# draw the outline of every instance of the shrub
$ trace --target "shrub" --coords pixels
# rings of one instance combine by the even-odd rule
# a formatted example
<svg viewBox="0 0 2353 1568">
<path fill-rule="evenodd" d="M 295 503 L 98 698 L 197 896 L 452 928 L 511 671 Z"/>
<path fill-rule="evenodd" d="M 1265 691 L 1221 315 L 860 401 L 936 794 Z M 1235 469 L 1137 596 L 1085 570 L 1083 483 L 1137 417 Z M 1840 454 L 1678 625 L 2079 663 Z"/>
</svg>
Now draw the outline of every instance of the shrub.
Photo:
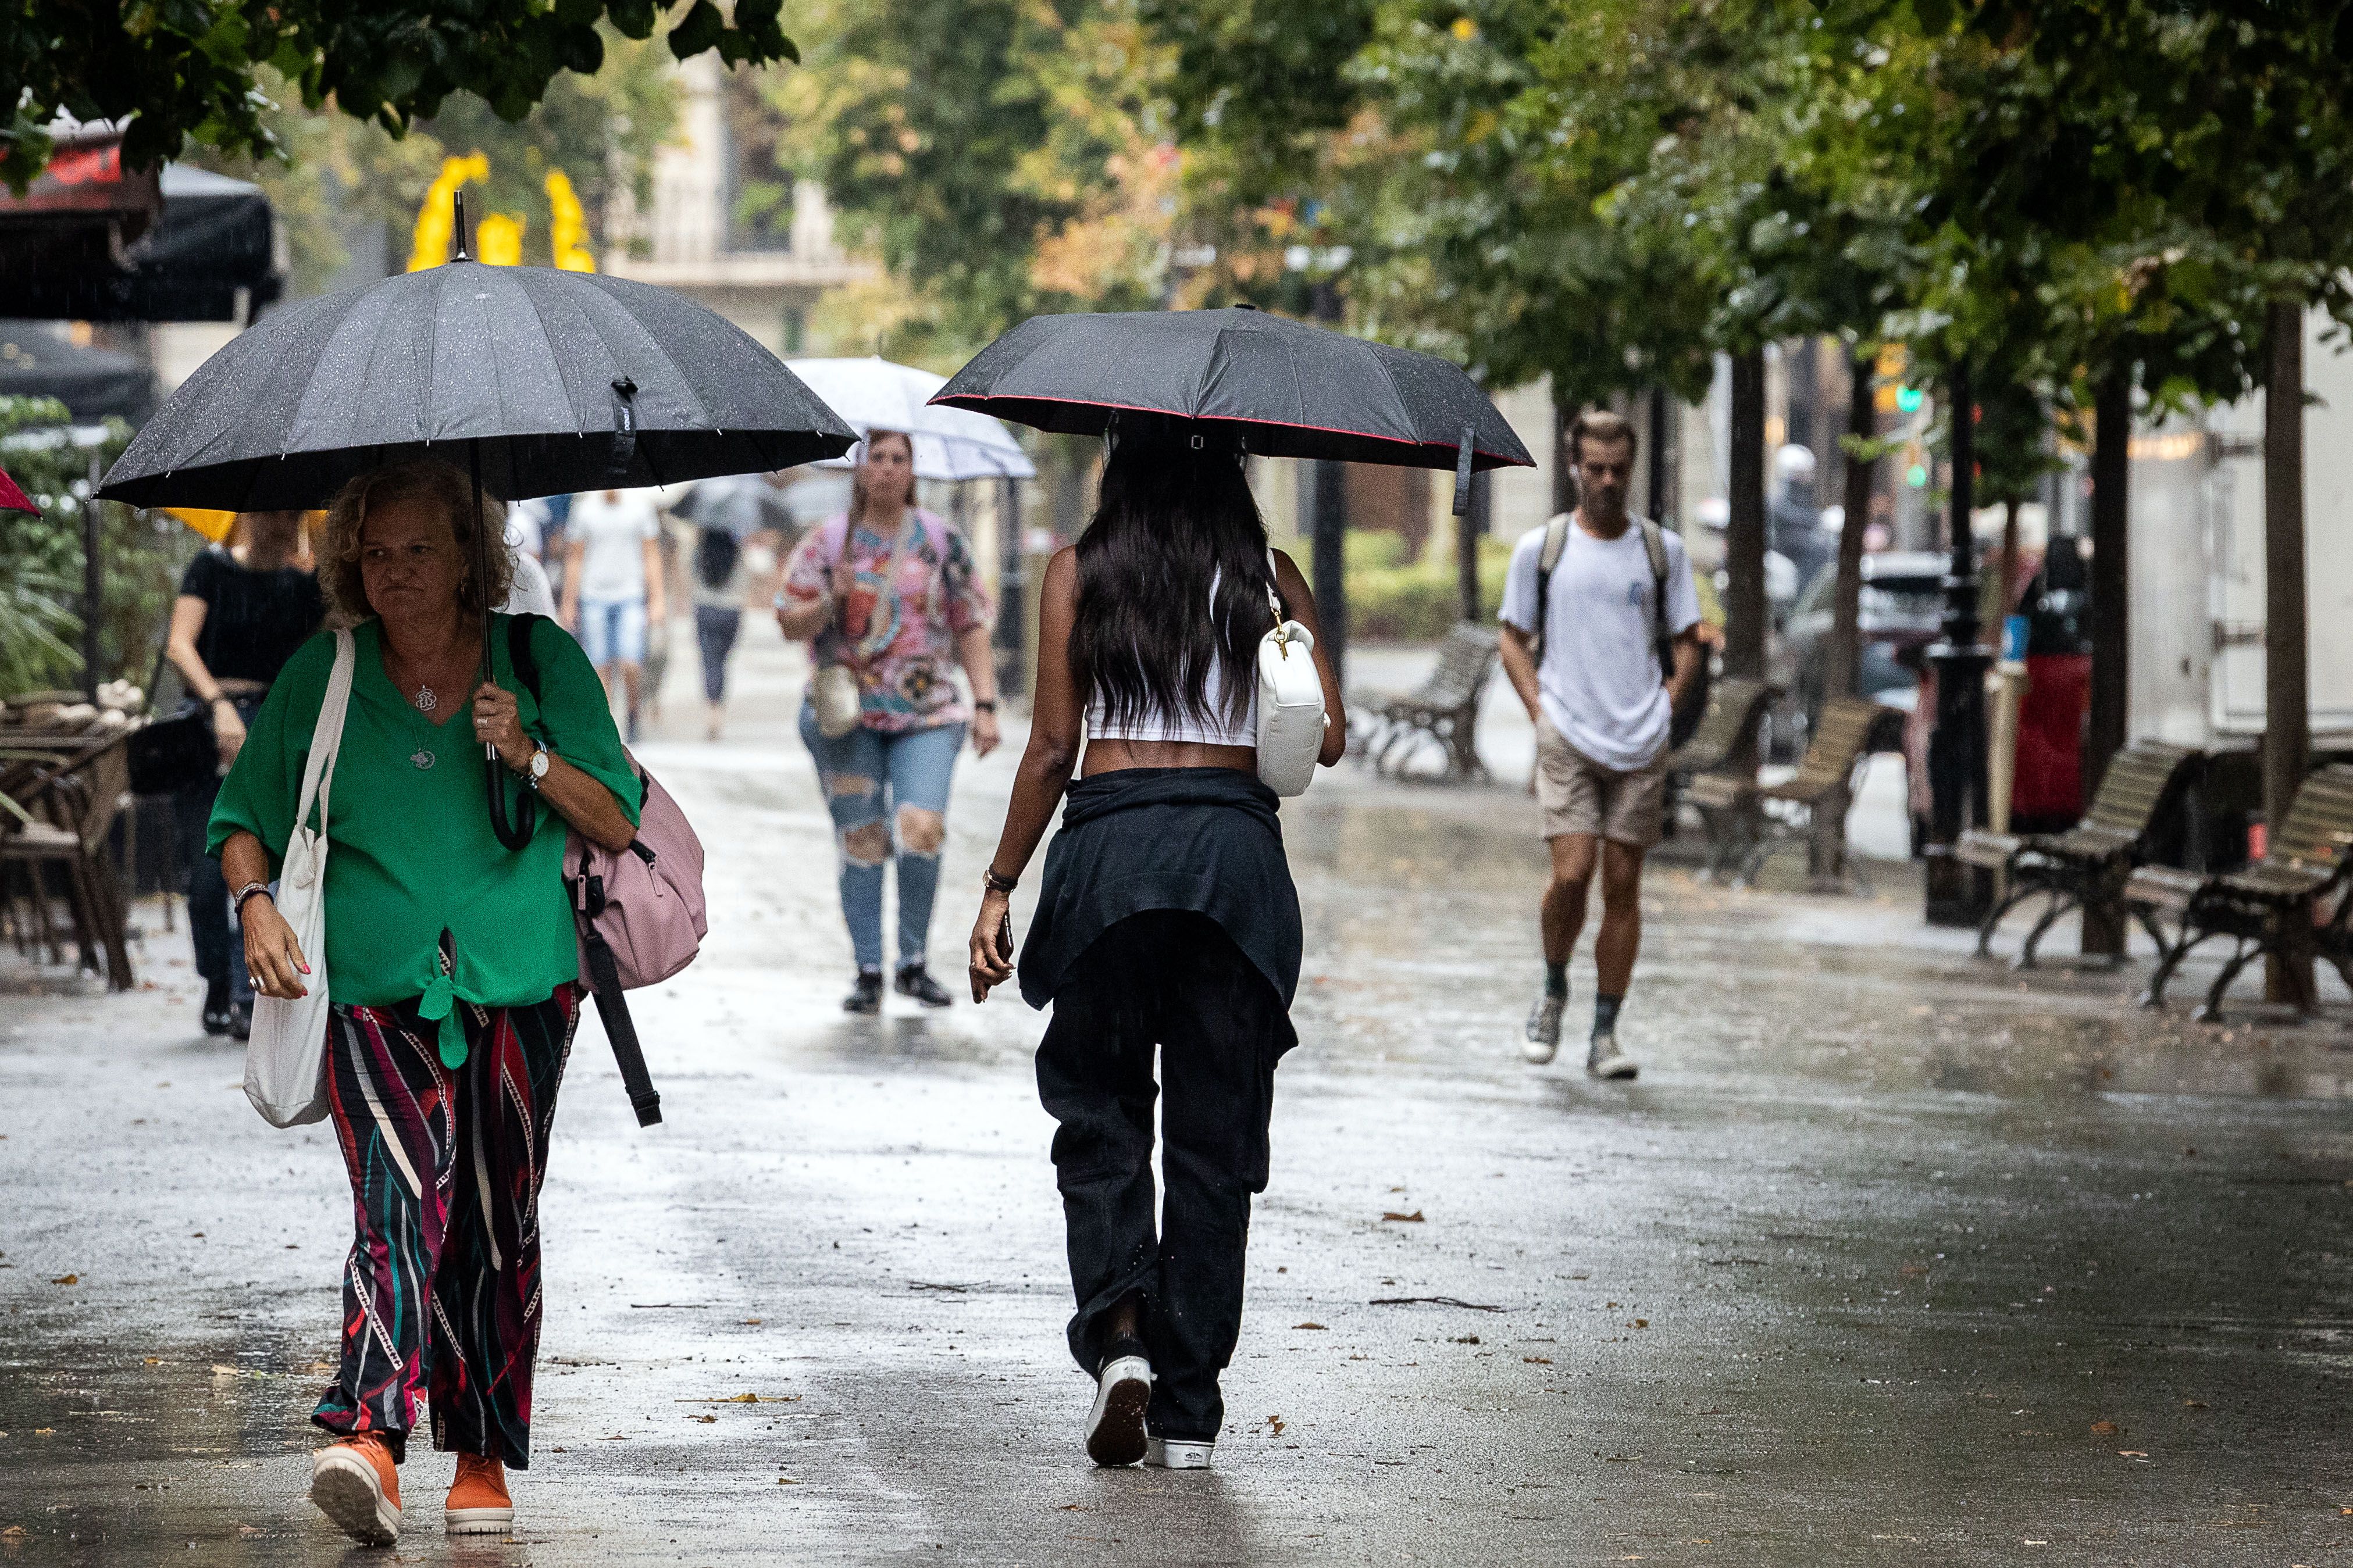
<svg viewBox="0 0 2353 1568">
<path fill-rule="evenodd" d="M 94 455 L 101 469 L 118 458 L 130 438 L 131 428 L 119 419 L 108 421 L 104 440 L 95 447 L 75 446 L 68 409 L 55 399 L 0 396 L 0 464 L 42 510 L 40 515 L 0 514 L 0 694 L 80 685 L 83 677 L 78 614 L 84 564 L 83 527 L 86 507 L 100 506 L 102 571 L 99 679 L 126 678 L 144 686 L 165 632 L 180 565 L 196 537 L 171 518 L 91 500 L 89 472 Z"/>
<path fill-rule="evenodd" d="M 1430 550 L 1419 563 L 1404 560 L 1404 539 L 1393 533 L 1369 531 L 1348 535 L 1345 588 L 1352 641 L 1434 641 L 1443 637 L 1461 616 L 1456 562 L 1450 550 Z M 1499 607 L 1513 542 L 1486 538 L 1479 542 L 1480 620 L 1492 621 Z"/>
</svg>

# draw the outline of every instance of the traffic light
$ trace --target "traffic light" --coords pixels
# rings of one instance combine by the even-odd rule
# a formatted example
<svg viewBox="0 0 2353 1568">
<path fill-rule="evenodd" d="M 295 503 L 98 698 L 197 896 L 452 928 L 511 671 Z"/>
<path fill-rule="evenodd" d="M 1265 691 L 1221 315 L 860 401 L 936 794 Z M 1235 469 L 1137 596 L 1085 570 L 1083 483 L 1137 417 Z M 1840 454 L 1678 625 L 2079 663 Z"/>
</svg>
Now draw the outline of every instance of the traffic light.
<svg viewBox="0 0 2353 1568">
<path fill-rule="evenodd" d="M 1925 399 L 1925 392 L 1919 387 L 1905 385 L 1898 387 L 1896 394 L 1896 405 L 1899 412 L 1909 415 L 1919 411 Z"/>
</svg>

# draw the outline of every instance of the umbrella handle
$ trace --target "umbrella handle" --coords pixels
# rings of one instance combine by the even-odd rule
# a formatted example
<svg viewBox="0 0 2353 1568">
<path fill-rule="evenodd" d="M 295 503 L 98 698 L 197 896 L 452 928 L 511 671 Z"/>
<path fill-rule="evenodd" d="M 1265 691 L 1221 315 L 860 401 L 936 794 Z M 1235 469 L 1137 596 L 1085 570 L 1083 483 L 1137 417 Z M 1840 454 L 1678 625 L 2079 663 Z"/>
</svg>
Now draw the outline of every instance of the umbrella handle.
<svg viewBox="0 0 2353 1568">
<path fill-rule="evenodd" d="M 509 851 L 521 851 L 533 839 L 537 826 L 536 801 L 528 797 L 514 803 L 511 812 L 505 773 L 495 746 L 484 743 L 487 804 L 495 836 Z M 469 440 L 473 525 L 477 533 L 476 579 L 484 601 L 481 632 L 481 680 L 487 684 L 494 679 L 491 642 L 494 607 L 487 599 L 491 580 L 490 529 L 484 516 L 479 439 Z"/>
</svg>

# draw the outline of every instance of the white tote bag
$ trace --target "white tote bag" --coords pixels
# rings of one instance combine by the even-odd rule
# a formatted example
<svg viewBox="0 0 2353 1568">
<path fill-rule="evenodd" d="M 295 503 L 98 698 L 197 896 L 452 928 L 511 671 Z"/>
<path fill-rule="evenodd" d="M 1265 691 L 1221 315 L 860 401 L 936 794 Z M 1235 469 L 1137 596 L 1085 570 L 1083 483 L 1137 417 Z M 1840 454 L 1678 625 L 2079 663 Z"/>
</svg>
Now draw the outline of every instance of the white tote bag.
<svg viewBox="0 0 2353 1568">
<path fill-rule="evenodd" d="M 275 901 L 311 967 L 305 995 L 293 999 L 255 997 L 243 1083 L 248 1098 L 267 1121 L 282 1128 L 319 1121 L 329 1113 L 323 1066 L 331 1008 L 325 951 L 324 879 L 328 849 L 326 830 L 332 775 L 344 724 L 356 654 L 351 632 L 337 630 L 334 662 L 311 740 L 293 826 L 283 858 Z M 309 825 L 315 799 L 319 826 L 314 832 Z"/>
<path fill-rule="evenodd" d="M 1281 604 L 1272 585 L 1273 556 L 1270 549 L 1268 596 L 1278 624 L 1261 639 L 1258 657 L 1257 769 L 1260 779 L 1282 797 L 1296 796 L 1306 791 L 1317 766 L 1327 721 L 1320 677 L 1313 657 L 1314 637 L 1303 625 L 1282 618 Z"/>
</svg>

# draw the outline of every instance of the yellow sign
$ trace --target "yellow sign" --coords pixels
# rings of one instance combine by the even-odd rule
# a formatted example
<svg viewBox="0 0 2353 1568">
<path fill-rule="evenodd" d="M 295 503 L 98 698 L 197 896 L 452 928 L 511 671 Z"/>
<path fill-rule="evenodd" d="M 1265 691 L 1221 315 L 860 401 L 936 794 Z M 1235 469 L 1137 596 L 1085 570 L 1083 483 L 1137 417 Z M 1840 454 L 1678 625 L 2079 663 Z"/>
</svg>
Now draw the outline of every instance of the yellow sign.
<svg viewBox="0 0 2353 1568">
<path fill-rule="evenodd" d="M 478 152 L 467 157 L 448 157 L 424 199 L 414 226 L 412 254 L 406 269 L 413 273 L 448 261 L 454 226 L 453 199 L 458 189 L 468 181 L 485 182 L 490 178 L 487 156 Z"/>
<path fill-rule="evenodd" d="M 430 186 L 417 217 L 407 270 L 414 271 L 439 265 L 448 260 L 454 227 L 453 197 L 467 182 L 487 183 L 490 172 L 487 157 L 478 151 L 467 157 L 445 157 L 440 174 Z M 544 182 L 552 216 L 551 246 L 554 266 L 565 271 L 596 272 L 594 255 L 588 248 L 585 210 L 567 175 L 561 169 L 549 171 Z M 475 230 L 473 254 L 478 262 L 500 266 L 521 265 L 527 218 L 520 214 L 492 213 L 483 216 Z"/>
<path fill-rule="evenodd" d="M 584 209 L 567 175 L 560 168 L 548 172 L 544 183 L 552 215 L 551 243 L 554 266 L 560 269 L 587 273 L 596 272 L 595 258 L 585 244 L 587 235 Z"/>
</svg>

